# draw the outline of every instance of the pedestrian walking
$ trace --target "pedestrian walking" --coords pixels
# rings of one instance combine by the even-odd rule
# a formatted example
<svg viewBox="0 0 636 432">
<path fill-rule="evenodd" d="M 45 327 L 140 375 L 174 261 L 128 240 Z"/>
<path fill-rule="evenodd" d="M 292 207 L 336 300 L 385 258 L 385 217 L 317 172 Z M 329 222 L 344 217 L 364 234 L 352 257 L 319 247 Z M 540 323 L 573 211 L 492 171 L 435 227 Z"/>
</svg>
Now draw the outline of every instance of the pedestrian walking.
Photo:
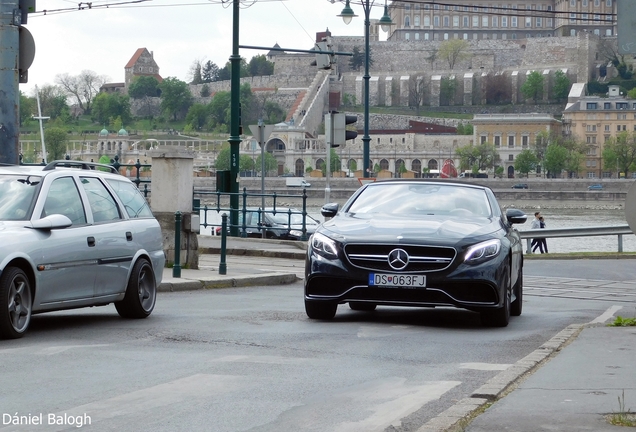
<svg viewBox="0 0 636 432">
<path fill-rule="evenodd" d="M 534 238 L 531 243 L 532 251 L 534 253 L 538 247 L 541 254 L 548 253 L 547 241 L 543 236 L 538 238 Z M 535 215 L 535 220 L 533 220 L 532 227 L 534 229 L 539 229 L 546 228 L 546 224 L 544 219 L 538 211 Z"/>
</svg>

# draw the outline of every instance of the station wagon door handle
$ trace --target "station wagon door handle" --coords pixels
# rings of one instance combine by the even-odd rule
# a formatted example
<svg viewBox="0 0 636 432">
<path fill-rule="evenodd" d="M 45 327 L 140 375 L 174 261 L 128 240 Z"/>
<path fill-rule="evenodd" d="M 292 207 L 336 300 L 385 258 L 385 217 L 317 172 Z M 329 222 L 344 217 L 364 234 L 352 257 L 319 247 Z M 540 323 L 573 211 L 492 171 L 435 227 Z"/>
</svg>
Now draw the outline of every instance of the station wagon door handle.
<svg viewBox="0 0 636 432">
<path fill-rule="evenodd" d="M 126 232 L 126 237 L 127 241 L 132 241 L 133 237 L 131 232 Z"/>
<path fill-rule="evenodd" d="M 94 247 L 95 245 L 95 238 L 91 236 L 87 238 L 87 243 L 89 247 Z"/>
</svg>

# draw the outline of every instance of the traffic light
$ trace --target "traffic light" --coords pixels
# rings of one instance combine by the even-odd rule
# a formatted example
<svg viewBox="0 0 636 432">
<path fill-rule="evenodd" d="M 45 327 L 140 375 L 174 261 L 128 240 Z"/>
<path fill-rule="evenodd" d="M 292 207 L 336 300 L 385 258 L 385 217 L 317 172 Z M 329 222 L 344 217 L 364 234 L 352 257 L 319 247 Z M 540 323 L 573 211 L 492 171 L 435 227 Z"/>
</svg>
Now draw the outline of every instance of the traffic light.
<svg viewBox="0 0 636 432">
<path fill-rule="evenodd" d="M 342 145 L 344 146 L 347 140 L 355 139 L 358 135 L 357 131 L 353 130 L 347 130 L 345 126 L 355 124 L 357 121 L 357 115 L 347 115 L 344 113 L 334 113 L 334 137 L 332 147 L 336 147 Z"/>
<path fill-rule="evenodd" d="M 333 54 L 317 53 L 315 55 L 315 60 L 310 64 L 313 66 L 317 66 L 321 69 L 331 69 L 331 65 L 334 63 Z M 315 48 L 316 51 L 331 51 L 331 46 L 325 41 L 317 42 Z"/>
</svg>

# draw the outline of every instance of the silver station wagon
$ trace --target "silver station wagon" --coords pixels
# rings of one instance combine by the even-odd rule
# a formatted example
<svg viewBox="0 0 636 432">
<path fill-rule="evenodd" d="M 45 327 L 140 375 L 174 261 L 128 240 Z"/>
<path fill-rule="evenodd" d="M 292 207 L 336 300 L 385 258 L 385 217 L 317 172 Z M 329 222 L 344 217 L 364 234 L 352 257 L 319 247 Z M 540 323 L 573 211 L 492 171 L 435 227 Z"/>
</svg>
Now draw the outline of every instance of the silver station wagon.
<svg viewBox="0 0 636 432">
<path fill-rule="evenodd" d="M 76 161 L 54 161 L 45 166 L 0 165 L 0 300 L 0 337 L 5 339 L 22 337 L 28 329 L 33 314 L 66 309 L 114 304 L 119 315 L 126 318 L 144 318 L 150 315 L 155 305 L 157 287 L 161 281 L 165 260 L 161 230 L 144 197 L 133 183 L 110 166 Z"/>
</svg>

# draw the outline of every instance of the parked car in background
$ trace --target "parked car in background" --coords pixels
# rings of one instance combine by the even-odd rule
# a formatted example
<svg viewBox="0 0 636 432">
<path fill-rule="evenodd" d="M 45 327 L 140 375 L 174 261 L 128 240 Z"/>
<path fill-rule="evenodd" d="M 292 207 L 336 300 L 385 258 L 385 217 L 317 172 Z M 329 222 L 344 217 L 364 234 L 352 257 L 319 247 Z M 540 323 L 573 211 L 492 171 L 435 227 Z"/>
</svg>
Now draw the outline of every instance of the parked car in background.
<svg viewBox="0 0 636 432">
<path fill-rule="evenodd" d="M 312 319 L 333 319 L 339 304 L 348 303 L 352 310 L 371 312 L 379 305 L 422 307 L 456 307 L 478 312 L 484 325 L 507 327 L 511 315 L 518 316 L 522 311 L 523 285 L 523 259 L 521 238 L 513 225 L 526 222 L 527 217 L 521 210 L 509 209 L 503 213 L 492 190 L 488 187 L 447 180 L 397 179 L 366 183 L 341 208 L 335 203 L 323 205 L 322 214 L 329 219 L 319 226 L 310 239 L 305 266 L 304 297 L 306 314 Z"/>
<path fill-rule="evenodd" d="M 512 186 L 513 189 L 528 189 L 528 184 L 526 183 L 519 183 Z"/>
<path fill-rule="evenodd" d="M 247 237 L 262 238 L 265 230 L 265 238 L 271 239 L 294 240 L 301 240 L 303 236 L 303 218 L 302 211 L 293 208 L 281 207 L 273 208 L 265 208 L 264 212 L 257 208 L 247 208 L 245 214 L 245 230 Z M 314 233 L 316 228 L 320 224 L 317 220 L 306 214 L 305 221 L 305 237 L 307 238 Z M 239 234 L 243 229 L 243 211 L 239 209 Z M 216 227 L 216 234 L 221 235 L 221 227 Z"/>
<path fill-rule="evenodd" d="M 603 185 L 601 184 L 593 184 L 589 186 L 588 185 L 588 190 L 603 190 Z"/>
<path fill-rule="evenodd" d="M 304 178 L 300 177 L 287 177 L 286 180 L 286 186 L 289 187 L 300 187 L 307 188 L 311 186 L 311 184 L 307 182 Z"/>
<path fill-rule="evenodd" d="M 3 246 L 0 250 L 0 338 L 20 338 L 27 332 L 33 314 L 66 309 L 114 304 L 119 315 L 126 318 L 144 318 L 150 315 L 155 305 L 157 287 L 161 283 L 165 259 L 161 230 L 144 197 L 133 183 L 110 166 L 76 161 L 54 161 L 45 166 L 0 166 L 0 242 Z"/>
</svg>

